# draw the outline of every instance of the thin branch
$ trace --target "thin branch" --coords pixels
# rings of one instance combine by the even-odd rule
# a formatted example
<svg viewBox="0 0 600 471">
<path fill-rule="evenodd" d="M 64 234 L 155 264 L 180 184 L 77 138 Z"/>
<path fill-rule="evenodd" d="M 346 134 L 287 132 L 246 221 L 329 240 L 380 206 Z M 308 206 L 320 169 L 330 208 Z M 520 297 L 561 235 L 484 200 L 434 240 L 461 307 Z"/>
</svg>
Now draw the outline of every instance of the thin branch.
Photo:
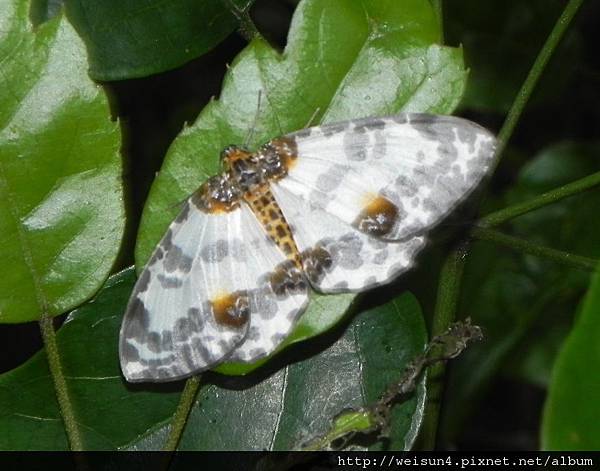
<svg viewBox="0 0 600 471">
<path fill-rule="evenodd" d="M 497 161 L 502 154 L 526 105 L 537 82 L 541 76 L 549 59 L 554 51 L 571 20 L 584 0 L 570 0 L 566 6 L 541 50 L 509 111 L 498 137 L 499 142 L 496 154 Z M 456 319 L 456 310 L 464 266 L 464 262 L 467 254 L 466 248 L 460 247 L 449 254 L 444 263 L 438 286 L 436 306 L 433 317 L 432 335 L 438 334 L 446 329 Z M 428 397 L 421 435 L 423 448 L 427 450 L 434 449 L 437 439 L 441 396 L 443 389 L 443 383 L 444 367 L 434 366 L 429 369 L 428 386 Z"/>
<path fill-rule="evenodd" d="M 578 180 L 547 192 L 526 202 L 516 204 L 505 208 L 487 215 L 479 220 L 478 225 L 485 227 L 496 226 L 506 221 L 534 210 L 588 190 L 600 185 L 600 171 Z"/>
<path fill-rule="evenodd" d="M 65 427 L 65 428 L 71 451 L 82 451 L 84 450 L 82 441 L 77 424 L 74 411 L 68 393 L 67 384 L 62 369 L 52 318 L 44 311 L 39 323 L 45 349 L 50 372 L 53 382 L 59 406 Z"/>
<path fill-rule="evenodd" d="M 455 322 L 462 278 L 466 257 L 468 252 L 466 243 L 451 252 L 446 258 L 442 268 L 438 285 L 436 304 L 432 322 L 431 337 L 436 336 L 447 330 L 451 324 Z M 445 371 L 445 366 L 442 362 L 429 367 L 427 384 L 428 390 L 428 398 L 425 410 L 421 434 L 422 448 L 426 450 L 434 450 L 436 442 L 441 402 L 441 398 L 443 391 L 443 379 Z"/>
<path fill-rule="evenodd" d="M 529 73 L 512 105 L 502 128 L 498 136 L 499 140 L 497 155 L 501 155 L 508 141 L 512 135 L 518 121 L 534 89 L 546 66 L 548 61 L 554 52 L 564 33 L 583 2 L 583 0 L 570 0 L 560 16 L 531 68 Z"/>
<path fill-rule="evenodd" d="M 502 245 L 523 252 L 580 269 L 589 270 L 595 270 L 600 261 L 547 247 L 519 238 L 502 233 L 493 229 L 478 227 L 471 230 L 471 236 L 481 240 L 487 241 Z"/>
<path fill-rule="evenodd" d="M 175 451 L 178 446 L 186 424 L 190 412 L 192 407 L 200 385 L 200 376 L 194 376 L 187 380 L 178 405 L 172 421 L 170 431 L 162 451 Z"/>
</svg>

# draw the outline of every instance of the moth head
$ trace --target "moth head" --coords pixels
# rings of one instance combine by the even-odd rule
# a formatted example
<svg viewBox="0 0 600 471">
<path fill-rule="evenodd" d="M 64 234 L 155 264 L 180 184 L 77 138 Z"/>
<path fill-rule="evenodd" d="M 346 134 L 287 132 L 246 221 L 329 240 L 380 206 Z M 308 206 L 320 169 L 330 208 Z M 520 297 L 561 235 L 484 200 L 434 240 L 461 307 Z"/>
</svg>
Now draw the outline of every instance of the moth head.
<svg viewBox="0 0 600 471">
<path fill-rule="evenodd" d="M 244 161 L 252 158 L 252 153 L 245 149 L 235 145 L 229 145 L 222 150 L 220 156 L 220 163 L 222 168 L 226 170 L 232 169 L 234 164 L 239 161 Z"/>
<path fill-rule="evenodd" d="M 252 191 L 257 186 L 263 185 L 263 171 L 257 155 L 243 148 L 231 145 L 224 149 L 221 154 L 221 164 L 223 168 L 230 176 L 235 183 L 243 192 Z"/>
</svg>

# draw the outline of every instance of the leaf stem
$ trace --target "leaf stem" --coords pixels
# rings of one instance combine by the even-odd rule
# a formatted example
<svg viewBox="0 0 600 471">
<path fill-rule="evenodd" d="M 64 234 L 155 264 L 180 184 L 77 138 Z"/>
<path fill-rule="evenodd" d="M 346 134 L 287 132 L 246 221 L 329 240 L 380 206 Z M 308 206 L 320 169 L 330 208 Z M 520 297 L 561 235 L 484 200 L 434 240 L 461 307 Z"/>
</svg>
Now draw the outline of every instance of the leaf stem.
<svg viewBox="0 0 600 471">
<path fill-rule="evenodd" d="M 249 42 L 257 38 L 261 38 L 262 36 L 256 27 L 249 13 L 250 8 L 252 4 L 252 0 L 248 0 L 247 4 L 243 7 L 239 7 L 231 0 L 224 0 L 230 10 L 240 23 L 239 28 L 239 33 Z"/>
<path fill-rule="evenodd" d="M 556 48 L 568 26 L 584 0 L 570 0 L 560 16 L 539 53 L 513 103 L 509 111 L 506 119 L 498 136 L 499 142 L 497 151 L 497 155 L 501 155 L 538 81 L 542 74 L 549 59 Z"/>
<path fill-rule="evenodd" d="M 446 258 L 443 264 L 438 284 L 437 295 L 431 330 L 431 337 L 440 335 L 448 329 L 451 324 L 455 322 L 465 261 L 468 253 L 467 244 L 464 243 L 452 251 Z M 445 366 L 442 362 L 430 367 L 428 371 L 428 396 L 424 416 L 421 437 L 423 450 L 431 450 L 435 448 L 443 387 L 443 379 L 445 371 Z"/>
<path fill-rule="evenodd" d="M 82 451 L 84 450 L 75 415 L 68 393 L 67 383 L 64 376 L 60 359 L 52 317 L 50 317 L 46 311 L 44 311 L 39 323 L 45 349 L 50 372 L 54 385 L 55 390 L 71 451 Z"/>
<path fill-rule="evenodd" d="M 502 245 L 526 253 L 577 268 L 587 270 L 595 270 L 598 265 L 599 261 L 591 258 L 581 256 L 547 247 L 516 237 L 508 235 L 493 229 L 481 227 L 476 227 L 471 232 L 471 236 L 481 240 L 487 241 Z"/>
<path fill-rule="evenodd" d="M 175 451 L 179 443 L 185 427 L 190 412 L 192 407 L 200 385 L 200 376 L 193 376 L 187 380 L 178 405 L 172 420 L 170 431 L 162 451 Z"/>
<path fill-rule="evenodd" d="M 600 185 L 600 171 L 575 181 L 547 192 L 528 201 L 510 206 L 498 211 L 489 214 L 479 220 L 478 225 L 485 227 L 496 226 L 506 221 L 531 211 L 574 195 L 593 188 Z"/>
</svg>

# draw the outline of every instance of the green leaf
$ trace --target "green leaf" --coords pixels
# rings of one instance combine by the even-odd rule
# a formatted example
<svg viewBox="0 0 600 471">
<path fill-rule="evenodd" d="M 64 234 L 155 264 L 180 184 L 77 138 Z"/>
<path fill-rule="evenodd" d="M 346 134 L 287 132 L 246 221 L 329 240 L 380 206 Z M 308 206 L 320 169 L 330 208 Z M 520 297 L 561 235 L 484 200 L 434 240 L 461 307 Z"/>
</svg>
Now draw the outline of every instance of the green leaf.
<svg viewBox="0 0 600 471">
<path fill-rule="evenodd" d="M 443 433 L 446 440 L 453 441 L 467 416 L 471 414 L 498 372 L 510 377 L 516 377 L 537 385 L 546 386 L 558 349 L 571 328 L 574 309 L 589 283 L 589 273 L 483 242 L 477 242 L 473 247 L 467 263 L 460 311 L 462 316 L 471 316 L 474 322 L 483 327 L 486 341 L 472 347 L 454 364 L 449 381 Z M 600 233 L 589 230 L 589 222 L 596 218 L 600 200 L 599 192 L 590 192 L 566 199 L 517 218 L 507 225 L 515 235 L 544 245 L 594 258 L 600 257 Z M 548 147 L 523 168 L 515 185 L 502 200 L 500 207 L 521 202 L 554 188 L 591 174 L 598 169 L 600 149 L 597 145 L 571 143 L 567 142 Z"/>
<path fill-rule="evenodd" d="M 600 382 L 598 376 L 600 369 L 600 350 L 599 346 L 600 332 L 600 271 L 597 271 L 593 278 L 588 292 L 582 306 L 581 313 L 573 329 L 569 335 L 555 363 L 548 395 L 543 414 L 542 429 L 542 448 L 546 450 L 582 450 L 595 451 L 600 448 Z"/>
<path fill-rule="evenodd" d="M 251 127 L 255 129 L 249 146 L 255 147 L 278 135 L 304 127 L 314 115 L 313 124 L 372 115 L 392 114 L 403 110 L 449 114 L 460 100 L 466 79 L 461 50 L 439 46 L 440 26 L 435 12 L 428 0 L 359 0 L 305 0 L 299 4 L 293 19 L 285 51 L 281 54 L 260 39 L 254 41 L 237 57 L 225 78 L 220 100 L 211 102 L 203 111 L 196 122 L 181 133 L 170 148 L 145 207 L 136 248 L 136 265 L 140 270 L 177 212 L 177 205 L 195 190 L 209 176 L 217 172 L 219 152 L 230 143 L 243 143 Z M 340 320 L 352 299 L 348 295 L 339 298 L 328 314 L 327 323 L 311 332 L 315 336 Z M 317 303 L 313 302 L 305 318 L 324 317 Z M 234 368 L 237 374 L 254 369 L 253 364 Z M 291 337 L 290 342 L 307 336 L 297 331 Z M 259 92 L 262 96 L 258 117 L 255 122 Z"/>
<path fill-rule="evenodd" d="M 259 449 L 263 447 L 282 449 L 298 445 L 302 439 L 326 430 L 334 416 L 346 407 L 358 407 L 375 401 L 388 384 L 398 379 L 404 366 L 424 349 L 426 333 L 418 302 L 407 292 L 395 300 L 357 316 L 341 338 L 339 329 L 331 336 L 313 342 L 311 350 L 322 352 L 306 360 L 307 349 L 286 352 L 299 361 L 278 371 L 260 370 L 246 377 L 211 376 L 214 384 L 203 386 L 183 439 L 182 447 L 192 449 Z M 121 375 L 118 362 L 118 336 L 123 313 L 134 283 L 134 270 L 128 269 L 112 277 L 94 299 L 72 313 L 56 335 L 70 397 L 85 448 L 90 450 L 119 448 L 160 449 L 177 404 L 181 383 L 134 385 L 127 384 Z M 59 450 L 69 448 L 43 350 L 18 368 L 0 376 L 0 450 Z M 396 447 L 410 447 L 420 424 L 425 392 L 423 384 L 414 397 L 393 410 L 392 444 Z"/>
<path fill-rule="evenodd" d="M 212 49 L 237 27 L 238 21 L 224 0 L 147 0 L 143 2 L 136 0 L 69 0 L 66 4 L 69 18 L 87 45 L 90 61 L 90 75 L 97 80 L 118 80 L 151 75 L 178 67 Z M 251 4 L 253 0 L 231 0 L 238 8 Z"/>
<path fill-rule="evenodd" d="M 176 408 L 179 385 L 148 388 L 128 385 L 122 377 L 118 362 L 118 334 L 123 313 L 134 283 L 134 270 L 130 269 L 111 277 L 96 298 L 70 314 L 67 320 L 57 333 L 57 341 L 70 398 L 85 449 L 113 449 L 129 442 L 147 431 L 151 426 L 170 417 Z M 41 351 L 21 366 L 0 376 L 0 450 L 68 450 L 68 445 L 44 351 Z"/>
<path fill-rule="evenodd" d="M 24 0 L 5 0 L 0 3 L 0 75 L 3 79 L 0 91 L 0 240 L 0 256 L 6 268 L 0 281 L 0 322 L 21 322 L 38 319 L 44 310 L 51 315 L 60 314 L 88 299 L 104 282 L 116 257 L 124 227 L 121 175 L 120 135 L 117 123 L 111 122 L 107 100 L 102 90 L 87 77 L 85 49 L 67 21 L 57 17 L 33 31 L 28 19 L 28 2 Z"/>
<path fill-rule="evenodd" d="M 343 335 L 332 344 L 314 343 L 324 349 L 319 354 L 284 367 L 274 373 L 270 370 L 260 370 L 247 377 L 211 377 L 213 384 L 204 385 L 191 412 L 179 450 L 286 450 L 300 447 L 309 440 L 326 432 L 337 415 L 345 409 L 363 407 L 376 401 L 390 383 L 399 380 L 405 365 L 424 350 L 426 342 L 426 331 L 418 302 L 409 292 L 392 301 L 356 316 Z M 393 449 L 410 449 L 422 419 L 425 391 L 422 383 L 414 397 L 393 408 L 389 447 Z M 156 449 L 164 440 L 169 426 L 166 422 L 146 436 L 131 443 L 127 448 L 139 450 Z M 378 442 L 370 449 L 378 449 L 382 445 Z"/>
</svg>

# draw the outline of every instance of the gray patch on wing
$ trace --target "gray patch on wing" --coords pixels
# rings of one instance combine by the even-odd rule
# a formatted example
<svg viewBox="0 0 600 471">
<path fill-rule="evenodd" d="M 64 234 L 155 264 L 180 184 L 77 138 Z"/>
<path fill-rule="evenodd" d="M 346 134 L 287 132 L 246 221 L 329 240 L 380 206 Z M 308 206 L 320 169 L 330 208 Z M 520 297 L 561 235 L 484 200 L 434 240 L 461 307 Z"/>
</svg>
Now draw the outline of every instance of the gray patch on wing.
<svg viewBox="0 0 600 471">
<path fill-rule="evenodd" d="M 147 333 L 150 322 L 150 315 L 148 310 L 140 299 L 136 296 L 130 300 L 127 309 L 126 316 L 128 321 L 123 332 L 125 338 L 131 338 L 141 342 Z"/>
<path fill-rule="evenodd" d="M 246 262 L 248 254 L 244 243 L 242 239 L 238 238 L 233 238 L 230 243 L 229 252 L 231 257 L 240 262 Z"/>
<path fill-rule="evenodd" d="M 361 256 L 361 251 L 363 243 L 357 235 L 353 233 L 348 233 L 339 238 L 339 239 L 327 248 L 331 252 L 334 263 L 334 265 L 338 265 L 342 268 L 352 270 L 360 268 L 364 262 Z"/>
<path fill-rule="evenodd" d="M 135 289 L 138 293 L 142 293 L 146 291 L 148 287 L 151 278 L 151 274 L 149 269 L 144 269 L 138 280 L 136 284 Z"/>
<path fill-rule="evenodd" d="M 259 315 L 262 319 L 267 320 L 274 318 L 278 311 L 278 306 L 276 301 L 273 297 L 274 295 L 269 291 L 271 290 L 266 288 L 261 290 L 255 290 L 250 293 L 250 301 L 254 315 Z"/>
<path fill-rule="evenodd" d="M 293 133 L 292 132 L 292 136 L 299 138 L 303 138 L 311 136 L 312 132 L 313 132 L 313 128 L 307 128 L 300 130 Z"/>
<path fill-rule="evenodd" d="M 272 335 L 270 340 L 273 346 L 277 346 L 278 345 L 286 338 L 286 334 L 280 333 L 276 333 Z"/>
<path fill-rule="evenodd" d="M 260 337 L 260 330 L 259 328 L 255 326 L 251 326 L 248 331 L 247 336 L 246 334 L 245 340 L 250 341 L 258 341 Z"/>
<path fill-rule="evenodd" d="M 367 240 L 368 245 L 377 250 L 381 250 L 387 247 L 387 246 L 389 242 L 386 242 L 378 238 L 369 236 L 366 240 Z"/>
<path fill-rule="evenodd" d="M 175 277 L 171 277 L 165 276 L 161 273 L 157 274 L 157 278 L 161 285 L 163 289 L 173 289 L 181 287 L 183 283 L 183 280 L 179 278 Z"/>
<path fill-rule="evenodd" d="M 340 184 L 349 170 L 347 166 L 339 164 L 335 164 L 330 167 L 326 172 L 318 176 L 316 182 L 316 188 L 321 191 L 325 192 L 329 192 L 335 190 Z"/>
<path fill-rule="evenodd" d="M 121 355 L 125 357 L 129 362 L 134 362 L 139 361 L 140 358 L 138 350 L 135 346 L 131 345 L 128 341 L 122 345 L 121 350 Z"/>
<path fill-rule="evenodd" d="M 210 314 L 205 309 L 210 309 L 207 305 L 201 310 L 198 308 L 189 308 L 185 317 L 178 318 L 176 322 L 173 333 L 173 338 L 175 342 L 184 342 L 191 336 L 199 334 L 205 329 L 204 320 L 203 316 Z"/>
<path fill-rule="evenodd" d="M 168 229 L 165 235 L 161 241 L 160 246 L 163 250 L 163 251 L 167 252 L 171 249 L 172 245 L 172 230 Z"/>
<path fill-rule="evenodd" d="M 463 143 L 468 145 L 469 152 L 472 153 L 475 151 L 475 144 L 477 139 L 478 133 L 476 127 L 468 123 L 457 123 L 456 129 L 456 133 L 459 140 Z"/>
<path fill-rule="evenodd" d="M 392 121 L 398 124 L 404 124 L 408 122 L 408 118 L 406 114 L 402 113 L 404 114 L 400 114 L 392 116 L 390 118 Z"/>
<path fill-rule="evenodd" d="M 387 153 L 387 140 L 384 133 L 378 130 L 374 132 L 374 143 L 371 151 L 373 159 L 380 159 L 386 157 Z"/>
<path fill-rule="evenodd" d="M 321 132 L 324 137 L 329 137 L 333 135 L 337 134 L 349 128 L 350 122 L 342 122 L 340 123 L 330 124 L 321 126 L 320 129 Z"/>
<path fill-rule="evenodd" d="M 341 281 L 333 285 L 333 289 L 338 290 L 343 290 L 348 289 L 348 285 L 349 286 L 347 281 Z"/>
<path fill-rule="evenodd" d="M 223 239 L 218 239 L 215 243 L 207 245 L 200 250 L 200 256 L 205 262 L 212 263 L 217 263 L 222 261 L 229 253 L 229 249 L 227 241 Z"/>
<path fill-rule="evenodd" d="M 189 213 L 190 207 L 189 202 L 186 201 L 183 206 L 182 209 L 176 218 L 174 222 L 177 223 L 182 223 L 187 220 Z"/>
<path fill-rule="evenodd" d="M 445 213 L 460 202 L 466 190 L 466 183 L 463 175 L 459 173 L 443 175 L 438 178 L 436 187 L 430 197 L 424 199 L 422 207 L 435 215 Z"/>
<path fill-rule="evenodd" d="M 164 256 L 164 252 L 162 247 L 160 244 L 155 250 L 149 262 L 148 261 L 148 266 L 155 264 L 157 261 L 162 260 Z"/>
<path fill-rule="evenodd" d="M 253 348 L 255 349 L 250 350 L 248 354 L 248 358 L 253 359 L 258 359 L 264 356 L 266 356 L 267 352 L 265 349 L 257 348 Z"/>
<path fill-rule="evenodd" d="M 287 319 L 293 322 L 294 321 L 305 311 L 302 309 L 297 308 L 288 312 L 286 316 Z"/>
<path fill-rule="evenodd" d="M 374 256 L 372 260 L 373 263 L 377 265 L 382 265 L 388 260 L 389 256 L 389 254 L 387 248 L 377 252 Z"/>
<path fill-rule="evenodd" d="M 363 286 L 365 287 L 377 284 L 377 280 L 376 276 L 373 275 L 368 277 L 363 281 Z"/>
<path fill-rule="evenodd" d="M 365 133 L 358 133 L 351 131 L 344 134 L 343 139 L 343 143 L 344 153 L 347 159 L 351 161 L 364 161 L 367 157 L 367 147 L 369 143 L 369 134 Z"/>
<path fill-rule="evenodd" d="M 405 197 L 409 197 L 413 196 L 418 193 L 419 187 L 416 183 L 414 179 L 409 178 L 404 175 L 400 175 L 402 176 L 397 177 L 394 183 L 395 189 L 399 195 Z"/>
<path fill-rule="evenodd" d="M 353 128 L 353 132 L 363 133 L 374 130 L 380 130 L 386 127 L 386 123 L 383 119 L 377 118 L 366 118 L 366 119 L 358 121 Z"/>
<path fill-rule="evenodd" d="M 161 335 L 157 332 L 152 331 L 147 334 L 145 341 L 146 346 L 152 353 L 159 353 L 162 351 L 161 344 Z"/>
<path fill-rule="evenodd" d="M 181 248 L 173 244 L 172 243 L 170 248 L 167 252 L 164 260 L 163 265 L 166 271 L 170 273 L 176 271 L 180 271 L 184 273 L 189 273 L 191 269 L 193 260 L 192 258 L 184 254 Z"/>
<path fill-rule="evenodd" d="M 173 350 L 173 339 L 172 332 L 169 330 L 163 330 L 161 333 L 161 349 L 164 351 L 169 351 Z"/>
<path fill-rule="evenodd" d="M 481 173 L 485 173 L 488 169 L 495 155 L 496 145 L 494 138 L 481 143 L 477 153 L 473 155 L 471 159 L 467 161 L 467 168 L 470 173 L 479 175 Z"/>
<path fill-rule="evenodd" d="M 330 195 L 319 190 L 313 189 L 309 194 L 309 203 L 312 209 L 318 208 L 319 209 L 324 209 L 327 205 L 331 199 Z"/>
</svg>

